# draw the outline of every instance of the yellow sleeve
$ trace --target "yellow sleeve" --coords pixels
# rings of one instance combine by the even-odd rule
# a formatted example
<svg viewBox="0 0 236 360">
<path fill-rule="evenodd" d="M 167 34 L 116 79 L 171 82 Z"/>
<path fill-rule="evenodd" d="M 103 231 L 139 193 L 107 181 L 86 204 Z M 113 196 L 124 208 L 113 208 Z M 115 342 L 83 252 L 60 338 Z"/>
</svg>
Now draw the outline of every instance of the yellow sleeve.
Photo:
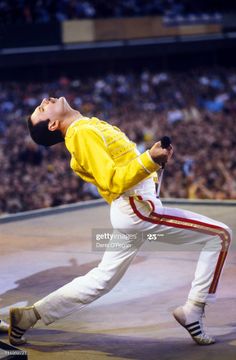
<svg viewBox="0 0 236 360">
<path fill-rule="evenodd" d="M 153 161 L 148 151 L 138 156 L 127 164 L 123 166 L 117 166 L 109 154 L 105 143 L 101 135 L 95 130 L 87 126 L 83 126 L 74 133 L 73 140 L 74 156 L 80 167 L 94 178 L 99 187 L 104 190 L 117 194 L 121 194 L 140 182 L 146 178 L 152 173 L 160 169 L 160 166 Z"/>
</svg>

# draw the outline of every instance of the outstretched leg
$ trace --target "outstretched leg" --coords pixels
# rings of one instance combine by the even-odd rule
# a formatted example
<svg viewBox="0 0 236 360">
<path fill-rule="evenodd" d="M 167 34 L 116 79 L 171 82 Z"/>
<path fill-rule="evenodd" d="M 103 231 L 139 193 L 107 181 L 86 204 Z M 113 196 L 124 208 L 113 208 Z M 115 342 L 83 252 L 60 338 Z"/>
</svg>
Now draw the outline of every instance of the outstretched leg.
<svg viewBox="0 0 236 360">
<path fill-rule="evenodd" d="M 35 324 L 40 317 L 45 324 L 49 324 L 72 313 L 81 309 L 86 305 L 92 302 L 111 290 L 122 277 L 142 244 L 142 239 L 133 239 L 127 236 L 122 235 L 123 240 L 118 241 L 115 235 L 109 243 L 110 249 L 106 251 L 99 265 L 90 271 L 85 275 L 76 278 L 69 283 L 62 287 L 35 303 L 33 307 L 21 308 L 14 308 L 10 310 L 10 328 L 9 339 L 12 344 L 17 345 L 25 343 L 26 339 L 23 336 L 26 330 L 35 325 Z M 113 234 L 120 234 L 117 231 Z M 117 246 L 112 247 L 113 243 Z"/>
</svg>

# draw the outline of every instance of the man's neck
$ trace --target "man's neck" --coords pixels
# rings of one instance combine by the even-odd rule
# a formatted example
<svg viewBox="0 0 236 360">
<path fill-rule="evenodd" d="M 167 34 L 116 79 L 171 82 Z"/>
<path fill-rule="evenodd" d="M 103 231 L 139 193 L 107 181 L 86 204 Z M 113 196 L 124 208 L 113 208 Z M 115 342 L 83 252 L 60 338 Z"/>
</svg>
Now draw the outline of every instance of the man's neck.
<svg viewBox="0 0 236 360">
<path fill-rule="evenodd" d="M 72 110 L 63 120 L 60 126 L 60 129 L 64 136 L 66 135 L 66 132 L 69 126 L 74 122 L 80 119 L 81 118 L 83 118 L 82 114 L 78 111 L 74 110 Z"/>
</svg>

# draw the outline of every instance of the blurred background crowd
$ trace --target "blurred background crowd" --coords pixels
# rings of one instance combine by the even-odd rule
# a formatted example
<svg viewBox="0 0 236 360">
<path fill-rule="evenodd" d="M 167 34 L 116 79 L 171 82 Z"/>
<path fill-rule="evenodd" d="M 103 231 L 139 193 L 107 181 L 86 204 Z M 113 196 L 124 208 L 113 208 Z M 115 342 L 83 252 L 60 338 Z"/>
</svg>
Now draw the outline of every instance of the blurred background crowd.
<svg viewBox="0 0 236 360">
<path fill-rule="evenodd" d="M 195 15 L 201 15 L 203 18 L 214 14 L 216 20 L 219 19 L 220 14 L 231 6 L 230 2 L 223 2 L 219 0 L 200 0 L 196 1 L 180 0 L 154 0 L 150 1 L 142 0 L 114 0 L 110 1 L 104 0 L 83 0 L 79 1 L 73 0 L 0 0 L 0 15 L 2 20 L 6 23 L 41 23 L 57 21 L 61 21 L 82 18 L 97 18 L 145 16 L 152 15 L 160 15 L 169 17 L 184 16 L 191 16 L 193 21 Z"/>
<path fill-rule="evenodd" d="M 145 69 L 141 72 L 114 73 L 110 72 L 101 76 L 69 78 L 65 76 L 49 82 L 2 82 L 0 86 L 0 176 L 1 180 L 0 195 L 0 213 L 11 213 L 75 202 L 99 197 L 95 187 L 82 182 L 69 168 L 69 155 L 62 144 L 49 148 L 36 146 L 30 139 L 27 131 L 26 118 L 44 97 L 56 97 L 65 96 L 71 105 L 79 110 L 84 116 L 96 116 L 120 127 L 136 143 L 141 153 L 164 135 L 171 136 L 175 152 L 174 156 L 166 169 L 162 191 L 162 197 L 217 199 L 236 199 L 236 161 L 235 154 L 236 138 L 235 128 L 236 106 L 236 68 L 229 69 L 223 68 L 201 68 L 184 72 L 155 72 Z"/>
<path fill-rule="evenodd" d="M 0 0 L 0 214 L 31 210 L 99 198 L 99 194 L 94 186 L 85 183 L 71 172 L 69 154 L 62 143 L 51 148 L 36 146 L 28 135 L 26 118 L 44 98 L 65 96 L 71 105 L 87 117 L 95 116 L 119 127 L 136 143 L 140 152 L 145 151 L 164 135 L 171 136 L 175 152 L 166 170 L 160 196 L 167 198 L 212 199 L 236 199 L 236 160 L 235 156 L 236 134 L 235 128 L 236 106 L 236 58 L 235 53 L 236 25 L 235 1 L 205 0 L 194 1 L 180 0 L 34 0 Z M 141 17 L 159 16 L 146 19 Z"/>
</svg>

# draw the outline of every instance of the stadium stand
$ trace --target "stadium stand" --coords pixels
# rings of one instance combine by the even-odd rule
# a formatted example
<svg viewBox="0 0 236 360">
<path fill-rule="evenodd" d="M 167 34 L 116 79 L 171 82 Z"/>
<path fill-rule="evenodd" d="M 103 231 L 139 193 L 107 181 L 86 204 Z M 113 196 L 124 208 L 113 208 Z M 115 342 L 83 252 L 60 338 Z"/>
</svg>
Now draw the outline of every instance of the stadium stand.
<svg viewBox="0 0 236 360">
<path fill-rule="evenodd" d="M 215 68 L 215 69 L 206 68 L 185 72 L 152 72 L 145 70 L 139 74 L 130 72 L 126 74 L 107 73 L 100 77 L 82 78 L 61 77 L 56 80 L 45 83 L 33 82 L 6 82 L 1 84 L 0 99 L 0 143 L 1 179 L 0 202 L 1 213 L 9 213 L 53 206 L 87 199 L 98 198 L 98 194 L 93 186 L 83 184 L 70 170 L 68 155 L 61 144 L 49 149 L 35 146 L 28 136 L 25 118 L 43 98 L 49 96 L 66 96 L 72 105 L 80 110 L 85 116 L 97 116 L 121 127 L 133 141 L 136 141 L 141 152 L 166 133 L 171 136 L 176 150 L 174 157 L 166 171 L 162 196 L 167 197 L 223 199 L 236 199 L 236 164 L 235 155 L 232 149 L 236 147 L 234 119 L 236 114 L 236 69 Z"/>
</svg>

